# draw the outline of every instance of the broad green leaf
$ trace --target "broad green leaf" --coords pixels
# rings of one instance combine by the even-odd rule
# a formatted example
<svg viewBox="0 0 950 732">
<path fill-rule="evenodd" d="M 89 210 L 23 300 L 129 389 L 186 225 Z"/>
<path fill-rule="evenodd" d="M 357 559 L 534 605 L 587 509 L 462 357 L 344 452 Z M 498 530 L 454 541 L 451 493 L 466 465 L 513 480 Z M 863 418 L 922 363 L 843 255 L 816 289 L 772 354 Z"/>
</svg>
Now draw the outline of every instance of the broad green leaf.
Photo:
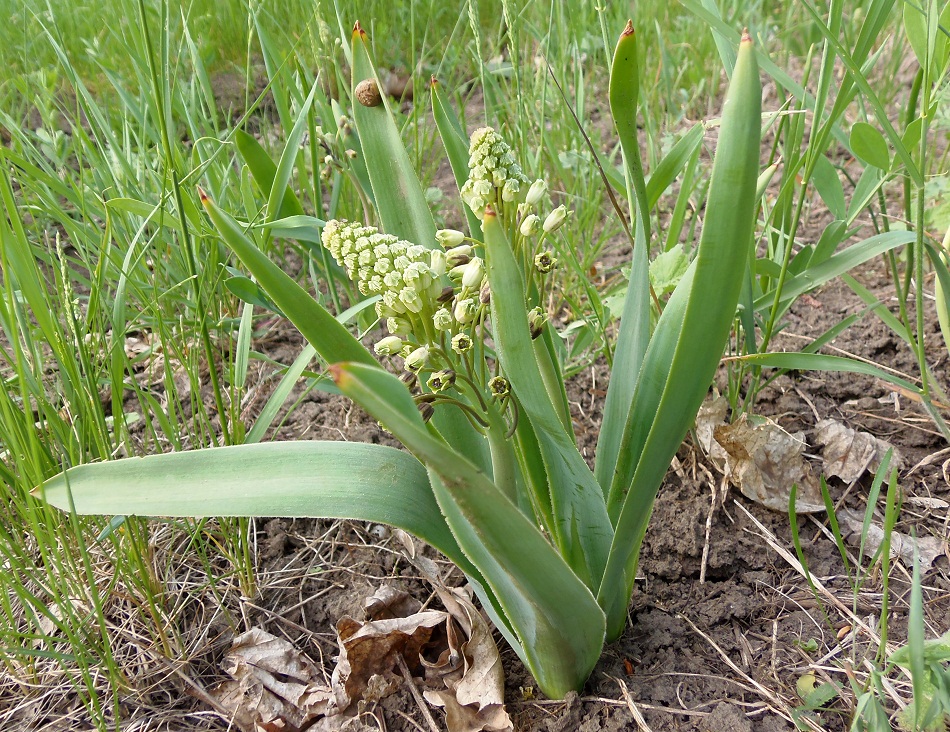
<svg viewBox="0 0 950 732">
<path fill-rule="evenodd" d="M 325 221 L 315 217 L 304 215 L 295 215 L 268 222 L 254 225 L 254 230 L 268 229 L 273 237 L 291 238 L 301 241 L 322 243 L 321 234 Z"/>
<path fill-rule="evenodd" d="M 702 234 L 695 261 L 666 306 L 668 310 L 684 289 L 689 292 L 680 324 L 676 311 L 669 318 L 665 309 L 646 354 L 621 443 L 621 453 L 608 498 L 608 510 L 615 519 L 616 533 L 597 599 L 607 614 L 608 639 L 618 637 L 623 628 L 640 549 L 657 491 L 671 461 L 706 394 L 731 330 L 742 282 L 752 249 L 760 146 L 761 88 L 753 42 L 746 36 L 742 40 L 724 105 L 721 129 L 713 164 Z M 676 341 L 671 360 L 666 343 Z"/>
<path fill-rule="evenodd" d="M 887 143 L 882 134 L 873 126 L 865 122 L 857 122 L 852 127 L 850 137 L 850 143 L 852 151 L 857 157 L 867 164 L 886 171 L 890 166 L 890 156 Z"/>
<path fill-rule="evenodd" d="M 366 106 L 356 100 L 355 88 L 363 80 L 374 80 L 379 90 L 383 88 L 370 55 L 367 36 L 357 22 L 352 35 L 352 78 L 351 95 L 354 100 L 353 115 L 359 135 L 383 230 L 387 233 L 429 248 L 439 247 L 435 237 L 436 228 L 421 185 L 402 141 L 385 93 L 380 95 L 380 105 Z"/>
<path fill-rule="evenodd" d="M 816 159 L 812 176 L 812 181 L 822 200 L 836 218 L 844 218 L 846 210 L 846 202 L 843 187 L 837 170 L 825 155 L 819 155 Z"/>
<path fill-rule="evenodd" d="M 693 125 L 673 146 L 666 155 L 656 166 L 646 181 L 646 195 L 648 205 L 651 211 L 656 205 L 662 195 L 676 179 L 692 156 L 699 150 L 706 130 L 705 123 L 699 122 Z"/>
<path fill-rule="evenodd" d="M 649 262 L 646 247 L 635 247 L 632 256 L 631 274 L 626 291 L 612 370 L 615 377 L 610 380 L 605 401 L 603 421 L 598 439 L 596 453 L 595 474 L 606 498 L 610 487 L 617 461 L 625 424 L 627 420 L 643 358 L 650 340 L 651 314 L 651 304 L 649 294 Z"/>
<path fill-rule="evenodd" d="M 436 497 L 459 545 L 480 571 L 518 641 L 513 647 L 536 679 L 541 690 L 551 698 L 563 698 L 570 690 L 579 691 L 599 659 L 603 649 L 605 621 L 603 613 L 587 586 L 582 583 L 529 519 L 485 478 L 470 485 L 461 484 L 450 488 L 448 482 L 432 481 Z"/>
<path fill-rule="evenodd" d="M 424 467 L 408 453 L 389 447 L 350 442 L 301 441 L 254 444 L 156 455 L 76 466 L 44 483 L 36 492 L 51 505 L 81 514 L 160 516 L 267 516 L 345 518 L 383 523 L 401 528 L 425 540 L 466 570 L 470 565 L 458 547 L 434 499 Z"/>
<path fill-rule="evenodd" d="M 758 366 L 801 371 L 821 371 L 859 373 L 869 375 L 900 387 L 911 393 L 920 393 L 920 388 L 911 382 L 872 364 L 843 357 L 812 353 L 761 353 L 738 357 L 734 360 Z"/>
<path fill-rule="evenodd" d="M 249 278 L 242 275 L 238 275 L 227 278 L 224 282 L 225 288 L 244 302 L 252 305 L 256 305 L 265 309 L 283 315 L 259 285 Z"/>
<path fill-rule="evenodd" d="M 608 93 L 611 112 L 621 145 L 625 166 L 628 199 L 631 205 L 631 215 L 636 215 L 635 226 L 643 226 L 642 240 L 650 242 L 651 232 L 647 195 L 639 144 L 637 123 L 639 104 L 640 75 L 637 38 L 632 23 L 629 19 L 618 41 L 612 61 Z"/>
<path fill-rule="evenodd" d="M 432 113 L 437 126 L 450 163 L 457 186 L 460 191 L 467 179 L 469 172 L 469 141 L 456 114 L 437 79 L 433 76 L 430 83 Z M 481 223 L 468 206 L 464 206 L 466 218 L 471 236 L 479 241 L 482 237 Z"/>
<path fill-rule="evenodd" d="M 234 140 L 237 148 L 262 194 L 266 197 L 270 197 L 277 174 L 277 166 L 260 144 L 253 136 L 239 129 L 234 132 Z M 294 191 L 287 187 L 282 199 L 278 215 L 273 218 L 284 218 L 304 214 L 302 206 Z"/>
<path fill-rule="evenodd" d="M 285 145 L 276 169 L 272 185 L 269 190 L 266 217 L 267 221 L 286 217 L 282 204 L 286 196 L 297 159 L 304 133 L 308 130 L 307 118 L 319 85 L 319 78 L 314 83 L 306 99 L 298 112 L 298 117 L 286 139 Z M 292 205 L 288 208 L 294 213 L 298 213 L 292 199 Z"/>
<path fill-rule="evenodd" d="M 337 364 L 332 369 L 338 387 L 389 429 L 401 442 L 429 468 L 432 488 L 456 540 L 486 584 L 518 642 L 515 647 L 545 693 L 556 698 L 581 687 L 602 652 L 604 617 L 591 593 L 526 515 L 465 457 L 428 432 L 405 385 L 398 378 L 381 369 L 358 364 Z"/>
<path fill-rule="evenodd" d="M 930 78 L 937 78 L 947 63 L 950 47 L 946 33 L 943 29 L 950 29 L 950 4 L 944 2 L 938 16 L 936 10 L 940 4 L 925 0 L 904 1 L 903 19 L 905 32 L 919 64 L 922 69 L 930 58 Z M 934 12 L 928 12 L 928 6 L 933 7 Z"/>
<path fill-rule="evenodd" d="M 525 287 L 517 261 L 498 218 L 494 213 L 486 212 L 483 222 L 486 252 L 487 275 L 491 288 L 491 317 L 496 350 L 504 371 L 536 434 L 550 484 L 551 503 L 555 519 L 553 539 L 568 562 L 581 577 L 595 586 L 602 572 L 612 532 L 599 485 L 579 453 L 571 435 L 567 433 L 544 386 L 531 338 L 524 298 Z"/>
<path fill-rule="evenodd" d="M 670 250 L 657 255 L 651 263 L 649 270 L 650 281 L 657 296 L 661 297 L 673 291 L 681 280 L 689 265 L 689 260 L 681 245 L 676 245 Z"/>
<path fill-rule="evenodd" d="M 313 346 L 326 362 L 353 361 L 375 365 L 376 361 L 360 342 L 324 308 L 265 255 L 247 236 L 238 224 L 201 191 L 202 202 L 209 216 L 225 242 L 254 276 L 267 294 Z"/>
<path fill-rule="evenodd" d="M 852 269 L 856 266 L 894 248 L 912 242 L 915 237 L 914 233 L 905 231 L 892 231 L 876 235 L 849 247 L 833 255 L 826 260 L 785 281 L 781 295 L 783 302 L 787 302 Z M 771 307 L 775 297 L 774 291 L 770 291 L 755 300 L 754 307 L 756 311 L 765 310 Z"/>
</svg>

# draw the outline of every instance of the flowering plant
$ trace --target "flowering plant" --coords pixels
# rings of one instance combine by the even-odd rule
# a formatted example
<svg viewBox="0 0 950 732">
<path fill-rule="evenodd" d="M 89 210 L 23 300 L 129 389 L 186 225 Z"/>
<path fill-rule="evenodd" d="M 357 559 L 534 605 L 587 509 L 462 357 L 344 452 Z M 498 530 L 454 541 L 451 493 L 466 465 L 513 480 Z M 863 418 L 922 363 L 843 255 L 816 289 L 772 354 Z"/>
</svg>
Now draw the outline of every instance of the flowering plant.
<svg viewBox="0 0 950 732">
<path fill-rule="evenodd" d="M 629 23 L 615 50 L 609 89 L 611 107 L 624 154 L 635 234 L 629 291 L 623 311 L 594 472 L 577 449 L 551 324 L 542 305 L 557 261 L 548 243 L 569 216 L 563 205 L 541 218 L 546 184 L 526 178 L 505 140 L 492 128 L 477 129 L 468 143 L 435 83 L 432 106 L 469 216 L 470 232 L 437 231 L 386 101 L 371 91 L 378 79 L 361 28 L 352 35 L 354 115 L 382 230 L 355 222 L 327 221 L 321 243 L 365 295 L 377 297 L 376 311 L 389 333 L 372 346 L 377 356 L 402 368 L 401 377 L 390 372 L 350 332 L 262 253 L 241 225 L 201 194 L 213 226 L 285 315 L 295 324 L 327 364 L 339 389 L 381 422 L 409 452 L 376 445 L 321 442 L 276 443 L 154 456 L 72 468 L 41 487 L 47 501 L 81 512 L 157 515 L 276 515 L 342 517 L 389 523 L 428 541 L 462 569 L 492 620 L 550 697 L 560 697 L 584 684 L 606 641 L 618 637 L 624 626 L 641 544 L 659 485 L 706 392 L 728 339 L 753 244 L 760 129 L 760 89 L 755 56 L 747 35 L 741 43 L 723 113 L 701 238 L 695 259 L 654 322 L 648 275 L 649 211 L 637 140 L 638 82 L 636 37 Z M 279 210 L 282 197 L 271 192 L 270 203 Z"/>
</svg>

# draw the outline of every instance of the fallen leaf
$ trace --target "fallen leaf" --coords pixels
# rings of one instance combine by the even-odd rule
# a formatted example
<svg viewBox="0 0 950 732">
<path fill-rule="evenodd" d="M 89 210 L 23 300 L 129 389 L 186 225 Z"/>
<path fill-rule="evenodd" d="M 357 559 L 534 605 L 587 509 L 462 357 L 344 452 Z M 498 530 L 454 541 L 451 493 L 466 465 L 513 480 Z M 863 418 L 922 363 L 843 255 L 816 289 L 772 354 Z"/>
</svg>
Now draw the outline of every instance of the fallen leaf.
<svg viewBox="0 0 950 732">
<path fill-rule="evenodd" d="M 931 569 L 935 560 L 942 555 L 950 558 L 950 547 L 945 539 L 929 535 L 915 538 L 897 531 L 891 531 L 890 555 L 892 559 L 899 559 L 907 568 L 912 568 L 913 564 L 915 542 L 918 550 L 921 572 L 924 573 Z M 837 514 L 839 525 L 844 529 L 843 534 L 845 540 L 855 546 L 860 546 L 865 515 L 850 509 L 842 509 Z M 868 528 L 862 552 L 869 558 L 874 556 L 884 541 L 885 533 L 884 528 L 871 521 Z"/>
<path fill-rule="evenodd" d="M 744 413 L 734 424 L 716 427 L 713 431 L 714 440 L 726 453 L 724 473 L 728 480 L 739 488 L 743 495 L 773 510 L 784 512 L 788 510 L 791 487 L 797 484 L 796 513 L 811 513 L 825 510 L 819 483 L 804 455 L 806 444 L 801 434 L 790 434 L 770 420 L 753 423 Z"/>
<path fill-rule="evenodd" d="M 823 447 L 822 454 L 825 475 L 829 477 L 834 476 L 849 484 L 854 482 L 867 471 L 874 472 L 879 467 L 886 452 L 894 449 L 891 444 L 865 432 L 857 431 L 833 419 L 825 419 L 816 424 L 816 442 Z M 890 463 L 891 467 L 900 468 L 902 462 L 900 454 L 895 450 Z"/>
<path fill-rule="evenodd" d="M 234 680 L 221 683 L 208 691 L 218 704 L 233 715 L 232 721 L 242 729 L 264 732 L 296 732 L 318 717 L 332 712 L 332 692 L 320 681 L 321 675 L 312 663 L 287 641 L 276 637 L 259 628 L 253 628 L 236 638 L 224 661 L 225 670 Z"/>
<path fill-rule="evenodd" d="M 440 679 L 446 689 L 431 689 L 424 692 L 425 697 L 431 704 L 445 708 L 447 729 L 451 732 L 510 732 L 514 727 L 504 707 L 504 675 L 499 654 L 487 623 L 468 598 L 459 590 L 452 590 L 436 585 L 436 590 L 452 617 L 451 627 L 457 623 L 469 638 L 454 648 L 455 634 L 450 632 L 447 661 L 441 668 L 437 665 L 427 665 L 427 680 Z M 453 663 L 455 668 L 448 671 Z"/>
</svg>

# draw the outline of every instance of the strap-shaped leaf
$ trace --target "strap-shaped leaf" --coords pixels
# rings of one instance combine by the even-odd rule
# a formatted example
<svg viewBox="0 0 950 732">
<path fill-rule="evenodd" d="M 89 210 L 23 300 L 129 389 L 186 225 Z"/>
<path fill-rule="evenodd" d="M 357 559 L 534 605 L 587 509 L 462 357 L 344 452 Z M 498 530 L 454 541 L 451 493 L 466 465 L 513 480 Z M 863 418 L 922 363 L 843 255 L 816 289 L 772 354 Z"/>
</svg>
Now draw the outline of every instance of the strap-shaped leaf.
<svg viewBox="0 0 950 732">
<path fill-rule="evenodd" d="M 320 81 L 315 80 L 309 94 L 298 112 L 298 117 L 286 140 L 285 145 L 276 169 L 274 180 L 269 192 L 266 216 L 267 221 L 285 217 L 282 206 L 299 152 L 304 133 L 307 131 L 307 119 Z"/>
<path fill-rule="evenodd" d="M 530 520 L 475 465 L 427 431 L 403 382 L 382 369 L 356 364 L 337 364 L 332 368 L 338 387 L 394 433 L 430 469 L 434 494 L 460 547 L 475 566 L 495 601 L 491 605 L 501 612 L 508 628 L 518 640 L 514 646 L 546 694 L 557 699 L 581 687 L 601 654 L 604 634 L 604 616 L 587 586 L 581 581 Z"/>
<path fill-rule="evenodd" d="M 350 442 L 302 441 L 254 444 L 157 455 L 76 466 L 42 484 L 35 492 L 53 506 L 83 514 L 161 516 L 269 516 L 343 518 L 383 523 L 403 529 L 431 544 L 465 570 L 471 567 L 455 541 L 433 497 L 425 469 L 411 454 L 389 447 Z"/>
<path fill-rule="evenodd" d="M 667 371 L 666 357 L 653 361 L 654 343 L 648 348 L 625 430 L 623 445 L 628 452 L 620 457 L 608 501 L 612 506 L 620 499 L 622 507 L 616 522 L 616 534 L 598 598 L 608 617 L 608 638 L 616 637 L 622 631 L 641 544 L 657 491 L 670 462 L 708 390 L 730 332 L 743 279 L 752 248 L 760 132 L 761 84 L 751 37 L 743 37 L 724 106 L 721 130 L 713 165 L 702 236 L 691 277 L 684 277 L 670 302 L 686 287 L 689 293 L 680 327 L 676 318 L 662 317 L 653 338 L 659 343 L 675 337 L 676 345 Z M 627 439 L 645 421 L 651 425 L 644 441 Z M 649 408 L 658 387 L 661 394 L 656 410 Z"/>
<path fill-rule="evenodd" d="M 435 237 L 436 228 L 421 185 L 394 121 L 387 97 L 381 92 L 383 88 L 370 54 L 366 35 L 357 22 L 352 35 L 352 83 L 353 113 L 383 230 L 390 234 L 430 248 L 438 247 Z M 367 106 L 356 99 L 355 87 L 364 80 L 376 82 L 379 101 L 375 106 Z"/>
<path fill-rule="evenodd" d="M 277 173 L 277 166 L 260 144 L 253 136 L 239 129 L 234 132 L 234 139 L 237 149 L 258 186 L 265 196 L 270 196 Z M 282 218 L 303 215 L 304 211 L 298 198 L 291 188 L 287 185 L 279 210 L 279 215 L 272 218 Z"/>
<path fill-rule="evenodd" d="M 915 232 L 901 231 L 891 231 L 876 235 L 848 247 L 785 281 L 781 294 L 782 302 L 788 302 L 828 281 L 845 273 L 862 263 L 900 246 L 911 243 L 915 240 Z M 771 308 L 776 292 L 773 290 L 756 299 L 753 306 L 756 311 Z"/>
<path fill-rule="evenodd" d="M 609 97 L 611 112 L 623 148 L 628 196 L 637 221 L 630 279 L 624 304 L 612 373 L 605 402 L 603 422 L 597 445 L 595 472 L 606 501 L 616 466 L 623 431 L 634 395 L 637 379 L 650 336 L 651 313 L 648 246 L 649 236 L 649 204 L 644 180 L 637 133 L 637 118 L 639 102 L 639 67 L 636 34 L 629 20 L 615 50 L 610 76 Z"/>
<path fill-rule="evenodd" d="M 226 243 L 255 277 L 264 290 L 326 362 L 351 361 L 375 364 L 375 359 L 357 339 L 324 308 L 311 297 L 306 291 L 275 264 L 251 241 L 233 218 L 216 206 L 204 192 L 200 191 L 201 199 L 210 218 Z"/>
<path fill-rule="evenodd" d="M 578 451 L 572 438 L 565 430 L 545 388 L 532 343 L 525 303 L 525 288 L 516 259 L 497 215 L 487 209 L 483 221 L 487 274 L 491 291 L 491 317 L 497 355 L 519 401 L 534 429 L 546 468 L 555 522 L 553 527 L 555 543 L 578 575 L 595 587 L 603 570 L 612 533 L 601 488 Z"/>
</svg>

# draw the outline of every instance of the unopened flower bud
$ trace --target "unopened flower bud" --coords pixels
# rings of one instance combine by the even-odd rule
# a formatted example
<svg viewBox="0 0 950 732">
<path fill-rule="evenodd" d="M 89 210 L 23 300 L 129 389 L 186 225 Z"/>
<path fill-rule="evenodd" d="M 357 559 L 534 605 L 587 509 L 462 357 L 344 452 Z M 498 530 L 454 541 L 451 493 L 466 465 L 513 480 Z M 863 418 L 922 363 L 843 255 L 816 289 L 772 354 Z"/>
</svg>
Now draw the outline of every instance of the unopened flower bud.
<svg viewBox="0 0 950 732">
<path fill-rule="evenodd" d="M 528 237 L 534 236 L 541 229 L 541 222 L 540 217 L 535 214 L 530 214 L 523 219 L 520 227 L 520 231 L 523 236 Z"/>
<path fill-rule="evenodd" d="M 547 190 L 547 185 L 545 181 L 541 179 L 538 179 L 531 185 L 526 196 L 525 203 L 530 206 L 536 205 L 541 199 Z"/>
<path fill-rule="evenodd" d="M 413 371 L 419 371 L 425 364 L 429 356 L 429 349 L 425 346 L 420 346 L 406 356 L 404 365 L 406 370 Z"/>
<path fill-rule="evenodd" d="M 414 389 L 418 384 L 418 379 L 417 375 L 413 372 L 406 371 L 401 374 L 399 378 L 410 390 Z"/>
<path fill-rule="evenodd" d="M 480 290 L 479 296 L 479 300 L 483 305 L 487 305 L 490 303 L 491 295 L 490 285 L 488 279 L 484 278 Z"/>
<path fill-rule="evenodd" d="M 472 245 L 463 244 L 445 251 L 446 263 L 448 267 L 454 267 L 465 264 L 469 262 L 474 251 Z"/>
<path fill-rule="evenodd" d="M 457 301 L 454 310 L 454 318 L 461 324 L 467 324 L 474 320 L 478 310 L 478 306 L 474 298 L 468 298 Z"/>
<path fill-rule="evenodd" d="M 510 393 L 510 383 L 505 377 L 497 376 L 491 379 L 488 384 L 489 391 L 494 398 L 502 398 L 506 396 Z"/>
<path fill-rule="evenodd" d="M 436 297 L 436 301 L 440 304 L 444 304 L 449 302 L 453 298 L 455 293 L 455 289 L 451 286 L 446 286 L 441 290 L 440 294 Z"/>
<path fill-rule="evenodd" d="M 541 307 L 534 307 L 528 314 L 528 318 L 531 337 L 532 339 L 536 339 L 541 335 L 543 327 L 547 321 L 547 316 Z"/>
<path fill-rule="evenodd" d="M 412 329 L 411 323 L 407 319 L 399 317 L 391 317 L 386 320 L 387 329 L 392 335 L 404 337 L 410 333 Z"/>
<path fill-rule="evenodd" d="M 565 205 L 562 204 L 548 215 L 543 224 L 543 229 L 545 233 L 550 233 L 558 229 L 564 222 L 568 216 L 568 212 Z"/>
<path fill-rule="evenodd" d="M 452 338 L 451 346 L 453 351 L 459 354 L 463 354 L 471 349 L 473 345 L 473 339 L 466 333 L 459 333 Z"/>
<path fill-rule="evenodd" d="M 438 278 L 444 275 L 447 267 L 446 253 L 441 250 L 432 250 L 430 253 L 430 265 L 432 276 Z"/>
<path fill-rule="evenodd" d="M 428 387 L 434 392 L 440 392 L 455 383 L 456 375 L 454 371 L 450 370 L 440 370 L 431 375 L 427 382 Z"/>
<path fill-rule="evenodd" d="M 436 232 L 436 238 L 440 245 L 445 249 L 451 248 L 462 244 L 466 236 L 460 231 L 452 229 L 443 229 Z"/>
<path fill-rule="evenodd" d="M 442 307 L 433 314 L 433 322 L 437 331 L 446 331 L 451 329 L 453 322 L 452 315 L 448 309 L 444 307 Z"/>
<path fill-rule="evenodd" d="M 374 350 L 377 355 L 392 355 L 398 353 L 402 350 L 404 344 L 401 338 L 395 335 L 392 335 L 384 338 L 375 344 Z"/>
<path fill-rule="evenodd" d="M 427 422 L 431 419 L 434 414 L 434 409 L 433 405 L 427 402 L 424 402 L 417 405 L 419 411 L 422 418 L 423 422 Z"/>
<path fill-rule="evenodd" d="M 480 287 L 485 271 L 483 260 L 479 257 L 475 257 L 466 265 L 461 282 L 463 287 L 472 288 Z"/>
<path fill-rule="evenodd" d="M 534 259 L 534 264 L 537 271 L 543 274 L 550 272 L 554 267 L 558 261 L 551 250 L 544 250 L 536 255 Z"/>
</svg>

